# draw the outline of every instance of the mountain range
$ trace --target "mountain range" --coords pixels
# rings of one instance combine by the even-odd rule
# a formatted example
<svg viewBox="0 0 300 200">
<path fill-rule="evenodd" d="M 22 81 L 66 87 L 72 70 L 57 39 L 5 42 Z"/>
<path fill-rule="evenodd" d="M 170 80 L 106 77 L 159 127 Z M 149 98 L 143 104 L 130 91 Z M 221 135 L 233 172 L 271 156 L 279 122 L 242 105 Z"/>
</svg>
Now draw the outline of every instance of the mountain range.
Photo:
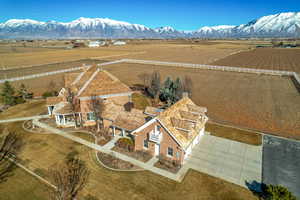
<svg viewBox="0 0 300 200">
<path fill-rule="evenodd" d="M 63 38 L 219 38 L 262 37 L 300 37 L 300 12 L 286 12 L 262 17 L 251 21 L 245 24 L 234 26 L 232 25 L 206 26 L 194 31 L 179 31 L 169 26 L 156 28 L 150 28 L 143 25 L 133 24 L 126 22 L 118 21 L 106 18 L 83 18 L 83 17 L 67 23 L 52 21 L 44 22 L 28 19 L 12 19 L 0 24 L 0 38 L 30 39 Z"/>
</svg>

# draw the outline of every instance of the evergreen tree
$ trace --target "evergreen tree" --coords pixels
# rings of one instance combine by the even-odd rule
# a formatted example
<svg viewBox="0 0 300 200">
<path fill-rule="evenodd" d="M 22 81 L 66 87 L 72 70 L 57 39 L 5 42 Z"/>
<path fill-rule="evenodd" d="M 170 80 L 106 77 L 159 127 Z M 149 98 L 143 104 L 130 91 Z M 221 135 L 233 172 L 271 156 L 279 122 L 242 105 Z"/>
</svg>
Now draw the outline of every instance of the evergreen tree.
<svg viewBox="0 0 300 200">
<path fill-rule="evenodd" d="M 15 95 L 14 97 L 15 91 L 13 87 L 12 87 L 8 81 L 5 81 L 4 86 L 3 84 L 2 90 L 0 96 L 1 94 L 1 98 L 5 105 L 14 105 L 16 104 L 16 100 Z"/>
<path fill-rule="evenodd" d="M 296 200 L 296 197 L 286 188 L 280 185 L 267 185 L 263 187 L 264 196 L 266 200 Z"/>
<path fill-rule="evenodd" d="M 175 85 L 174 90 L 175 90 L 174 93 L 174 103 L 181 99 L 182 97 L 182 93 L 184 92 L 183 90 L 183 86 L 181 82 L 180 78 L 177 78 L 174 84 Z"/>
</svg>

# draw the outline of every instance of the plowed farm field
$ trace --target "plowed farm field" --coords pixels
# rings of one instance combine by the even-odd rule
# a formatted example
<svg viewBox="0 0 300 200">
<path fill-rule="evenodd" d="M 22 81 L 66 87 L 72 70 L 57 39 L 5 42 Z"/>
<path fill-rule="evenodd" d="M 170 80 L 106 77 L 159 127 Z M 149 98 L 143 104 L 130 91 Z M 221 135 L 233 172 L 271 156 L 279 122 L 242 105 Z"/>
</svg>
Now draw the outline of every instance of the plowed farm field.
<svg viewBox="0 0 300 200">
<path fill-rule="evenodd" d="M 249 51 L 241 52 L 237 54 L 232 55 L 211 63 L 213 65 L 231 66 L 242 67 L 262 69 L 279 70 L 292 71 L 300 73 L 300 49 L 290 49 L 268 48 L 259 48 Z"/>
<path fill-rule="evenodd" d="M 300 139 L 300 96 L 293 83 L 289 77 L 274 76 L 240 73 L 201 70 L 199 69 L 189 69 L 177 67 L 159 66 L 136 64 L 115 64 L 104 67 L 109 71 L 120 79 L 120 80 L 129 85 L 142 84 L 142 81 L 138 78 L 141 73 L 151 73 L 154 71 L 159 71 L 163 80 L 168 76 L 175 78 L 176 77 L 190 76 L 193 81 L 192 99 L 200 106 L 204 106 L 208 108 L 208 115 L 212 120 L 251 129 L 253 129 L 286 137 Z"/>
</svg>

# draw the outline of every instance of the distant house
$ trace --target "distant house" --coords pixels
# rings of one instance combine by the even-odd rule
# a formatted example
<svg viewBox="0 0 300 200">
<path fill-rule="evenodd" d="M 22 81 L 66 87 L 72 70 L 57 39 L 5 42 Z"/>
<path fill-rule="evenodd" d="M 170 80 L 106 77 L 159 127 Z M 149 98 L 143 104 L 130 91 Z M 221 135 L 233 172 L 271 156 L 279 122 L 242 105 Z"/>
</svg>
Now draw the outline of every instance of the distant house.
<svg viewBox="0 0 300 200">
<path fill-rule="evenodd" d="M 124 41 L 115 41 L 114 40 L 113 45 L 126 45 L 126 42 Z"/>
<path fill-rule="evenodd" d="M 48 114 L 54 117 L 57 126 L 64 127 L 75 126 L 75 121 L 84 126 L 96 126 L 95 107 L 93 100 L 102 99 L 103 105 L 101 115 L 104 127 L 108 127 L 113 136 L 129 137 L 134 140 L 134 151 L 145 151 L 154 156 L 164 155 L 167 159 L 175 161 L 181 164 L 186 160 L 191 153 L 194 146 L 200 141 L 205 129 L 205 125 L 208 119 L 206 115 L 207 109 L 196 105 L 189 97 L 185 96 L 173 105 L 166 109 L 160 109 L 153 107 L 148 107 L 144 110 L 139 110 L 132 107 L 131 98 L 132 92 L 129 87 L 107 71 L 101 70 L 95 66 L 91 66 L 78 73 L 69 73 L 65 75 L 65 88 L 62 88 L 58 96 L 47 98 Z M 67 99 L 70 90 L 75 96 L 72 105 Z"/>
<path fill-rule="evenodd" d="M 73 48 L 77 48 L 86 47 L 85 43 L 83 42 L 76 42 L 73 44 Z"/>
<path fill-rule="evenodd" d="M 104 41 L 90 41 L 88 45 L 88 47 L 92 48 L 102 46 L 103 46 L 107 43 Z"/>
</svg>

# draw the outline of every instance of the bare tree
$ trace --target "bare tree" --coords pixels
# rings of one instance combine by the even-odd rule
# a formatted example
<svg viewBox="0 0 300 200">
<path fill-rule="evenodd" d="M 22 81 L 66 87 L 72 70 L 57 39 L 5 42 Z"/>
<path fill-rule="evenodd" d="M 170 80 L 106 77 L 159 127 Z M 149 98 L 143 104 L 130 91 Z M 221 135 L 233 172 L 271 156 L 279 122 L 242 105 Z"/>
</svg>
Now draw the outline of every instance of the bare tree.
<svg viewBox="0 0 300 200">
<path fill-rule="evenodd" d="M 183 88 L 183 92 L 187 92 L 189 95 L 190 97 L 192 93 L 193 83 L 193 82 L 190 76 L 186 75 L 183 80 L 182 86 Z"/>
<path fill-rule="evenodd" d="M 13 170 L 15 167 L 15 163 L 17 160 L 17 155 L 19 152 L 21 148 L 22 144 L 22 140 L 20 136 L 13 132 L 8 132 L 7 128 L 6 130 L 3 131 L 3 134 L 7 134 L 4 138 L 0 143 L 0 183 L 5 181 L 11 174 Z"/>
<path fill-rule="evenodd" d="M 54 200 L 75 200 L 78 195 L 79 192 L 83 189 L 87 182 L 90 173 L 86 166 L 84 162 L 77 158 L 73 158 L 69 160 L 66 160 L 65 163 L 64 163 L 48 170 L 53 184 L 56 185 L 57 189 L 55 190 L 51 190 L 50 193 L 50 198 Z"/>
<path fill-rule="evenodd" d="M 52 93 L 52 95 L 56 95 L 55 92 L 56 94 L 56 89 L 55 91 L 56 87 L 56 83 L 52 80 L 51 80 L 48 86 L 48 91 Z"/>
<path fill-rule="evenodd" d="M 94 95 L 93 95 L 91 99 L 92 108 L 95 118 L 95 119 L 97 126 L 97 130 L 99 133 L 101 127 L 102 129 L 103 127 L 103 115 L 105 108 L 104 100 L 103 99 L 98 97 Z"/>
<path fill-rule="evenodd" d="M 144 90 L 146 90 L 147 87 L 149 87 L 150 75 L 149 73 L 142 73 L 138 75 L 138 77 L 143 83 Z"/>
<path fill-rule="evenodd" d="M 150 95 L 152 95 L 156 101 L 158 99 L 160 90 L 161 88 L 161 80 L 160 73 L 158 71 L 154 71 L 151 76 L 149 91 Z"/>
</svg>

